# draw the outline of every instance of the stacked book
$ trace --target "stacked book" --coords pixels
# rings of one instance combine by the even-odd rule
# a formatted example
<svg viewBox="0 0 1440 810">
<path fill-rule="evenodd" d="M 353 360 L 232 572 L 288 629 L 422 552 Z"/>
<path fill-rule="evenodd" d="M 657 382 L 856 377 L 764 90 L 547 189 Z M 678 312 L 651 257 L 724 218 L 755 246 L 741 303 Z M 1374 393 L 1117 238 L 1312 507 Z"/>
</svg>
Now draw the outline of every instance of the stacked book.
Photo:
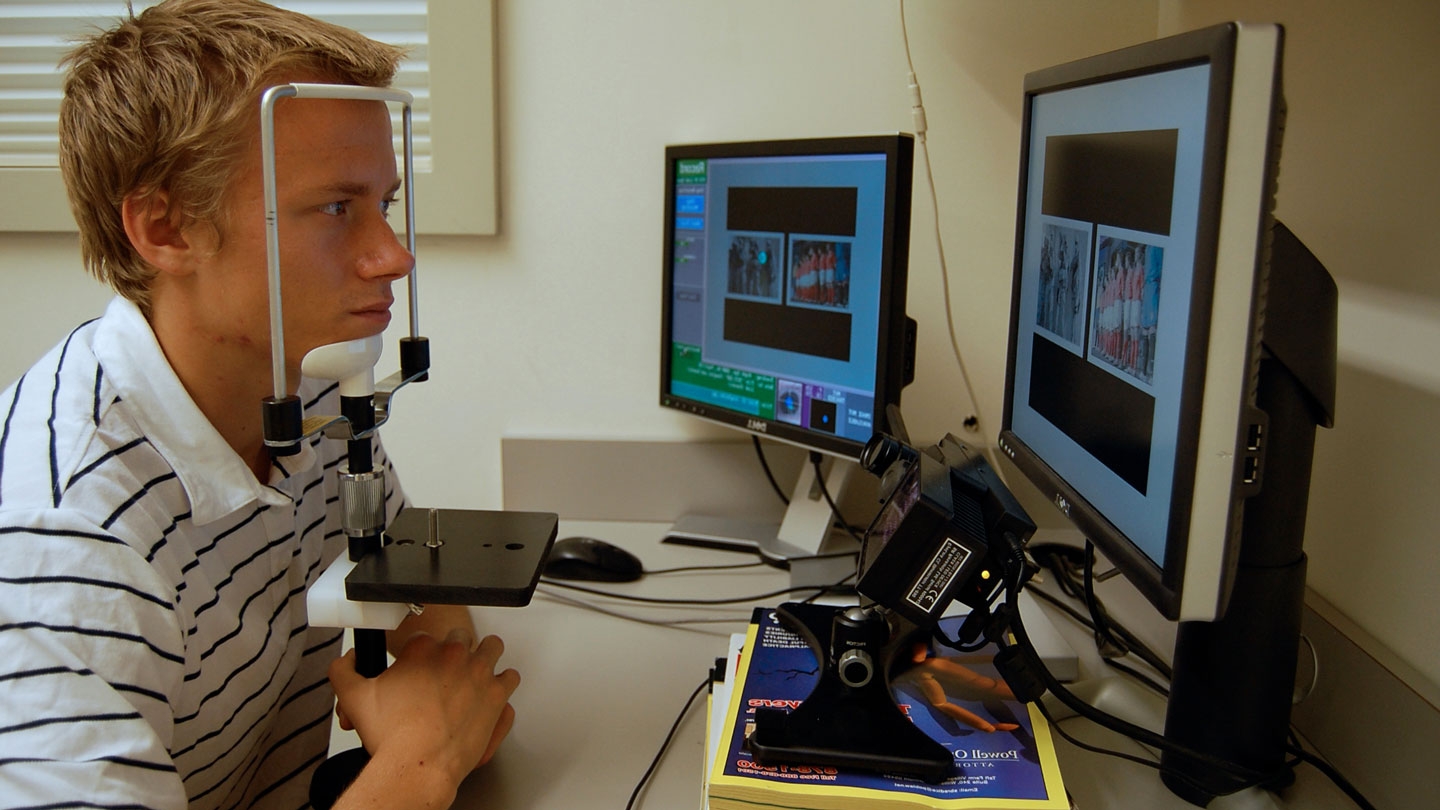
<svg viewBox="0 0 1440 810">
<path fill-rule="evenodd" d="M 809 695 L 821 673 L 810 645 L 780 623 L 773 609 L 756 609 L 747 633 L 733 635 L 728 656 L 712 675 L 711 712 L 708 723 L 704 806 L 712 810 L 755 810 L 777 808 L 813 810 L 1065 810 L 1069 807 L 1047 722 L 1035 707 L 1016 702 L 992 665 L 993 647 L 963 656 L 934 646 L 914 651 L 913 664 L 894 675 L 889 686 L 897 704 L 920 729 L 951 752 L 955 765 L 952 775 L 937 781 L 821 765 L 760 764 L 745 745 L 757 708 L 795 707 Z M 942 621 L 942 629 L 952 636 L 961 618 Z"/>
</svg>

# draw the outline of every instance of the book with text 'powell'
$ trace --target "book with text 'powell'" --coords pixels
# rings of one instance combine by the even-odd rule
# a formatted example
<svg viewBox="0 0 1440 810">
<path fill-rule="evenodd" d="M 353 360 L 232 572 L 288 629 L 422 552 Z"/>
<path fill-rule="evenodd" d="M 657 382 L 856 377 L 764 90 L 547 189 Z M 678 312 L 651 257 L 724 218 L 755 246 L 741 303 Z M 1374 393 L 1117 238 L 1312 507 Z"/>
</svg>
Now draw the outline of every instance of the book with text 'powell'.
<svg viewBox="0 0 1440 810">
<path fill-rule="evenodd" d="M 707 799 L 710 810 L 759 810 L 763 808 L 799 808 L 803 810 L 1068 810 L 1071 806 L 1064 789 L 1048 724 L 1039 711 L 1012 698 L 991 663 L 993 646 L 965 656 L 929 646 L 913 666 L 893 676 L 890 689 L 898 705 L 919 728 L 950 751 L 956 762 L 952 775 L 934 784 L 919 779 L 822 765 L 760 765 L 745 745 L 756 708 L 793 708 L 807 697 L 819 679 L 819 665 L 808 643 L 781 624 L 774 609 L 756 609 L 738 663 L 729 679 L 729 700 L 708 775 Z M 952 637 L 960 619 L 946 619 L 941 625 Z"/>
</svg>

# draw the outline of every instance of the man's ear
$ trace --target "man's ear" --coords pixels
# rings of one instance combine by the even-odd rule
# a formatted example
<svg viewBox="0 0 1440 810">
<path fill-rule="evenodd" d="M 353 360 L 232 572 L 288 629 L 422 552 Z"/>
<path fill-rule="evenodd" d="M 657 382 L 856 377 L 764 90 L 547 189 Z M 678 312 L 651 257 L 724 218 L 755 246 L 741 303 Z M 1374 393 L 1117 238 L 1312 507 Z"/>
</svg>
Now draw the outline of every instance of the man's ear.
<svg viewBox="0 0 1440 810">
<path fill-rule="evenodd" d="M 126 233 L 133 247 L 145 262 L 161 273 L 176 275 L 186 275 L 192 271 L 196 252 L 181 224 L 183 217 L 173 204 L 167 191 L 156 190 L 147 194 L 131 193 L 122 202 L 122 218 Z"/>
</svg>

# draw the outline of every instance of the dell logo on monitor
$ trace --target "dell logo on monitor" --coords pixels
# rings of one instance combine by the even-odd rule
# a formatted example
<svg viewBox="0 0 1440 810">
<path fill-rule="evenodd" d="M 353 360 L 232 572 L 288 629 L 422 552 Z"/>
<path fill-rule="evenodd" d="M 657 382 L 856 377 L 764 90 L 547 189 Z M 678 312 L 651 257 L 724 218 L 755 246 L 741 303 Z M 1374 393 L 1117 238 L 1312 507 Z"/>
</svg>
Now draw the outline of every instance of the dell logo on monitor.
<svg viewBox="0 0 1440 810">
<path fill-rule="evenodd" d="M 767 433 L 767 423 L 763 421 L 755 419 L 749 419 L 747 422 L 746 427 L 750 430 L 762 433 Z"/>
</svg>

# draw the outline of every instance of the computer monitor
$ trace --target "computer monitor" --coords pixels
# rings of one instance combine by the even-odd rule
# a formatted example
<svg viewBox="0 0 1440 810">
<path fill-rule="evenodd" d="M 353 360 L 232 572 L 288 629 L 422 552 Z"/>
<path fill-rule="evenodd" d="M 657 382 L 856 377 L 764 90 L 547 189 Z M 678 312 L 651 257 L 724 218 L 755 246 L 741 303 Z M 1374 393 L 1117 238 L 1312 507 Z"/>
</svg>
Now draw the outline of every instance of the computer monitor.
<svg viewBox="0 0 1440 810">
<path fill-rule="evenodd" d="M 899 404 L 902 387 L 913 378 L 915 326 L 905 313 L 913 138 L 906 133 L 874 136 L 677 145 L 666 147 L 663 294 L 660 363 L 660 405 L 760 436 L 772 438 L 835 457 L 823 479 L 832 498 L 838 500 L 845 479 L 872 434 L 886 427 L 886 407 Z M 678 521 L 667 539 L 730 548 L 755 549 L 776 560 L 816 554 L 832 523 L 831 506 L 813 494 L 813 466 L 803 465 L 784 521 L 778 526 L 737 516 L 687 516 Z"/>
<path fill-rule="evenodd" d="M 1335 368 L 1335 287 L 1327 272 L 1272 215 L 1284 110 L 1281 86 L 1283 30 L 1277 25 L 1224 24 L 1031 73 L 1025 78 L 1018 216 L 1005 401 L 1000 448 L 1168 619 L 1181 621 L 1164 736 L 1267 775 L 1282 772 L 1304 583 L 1303 532 L 1315 427 L 1332 422 Z M 1191 800 L 1230 792 L 1246 780 L 1167 753 L 1162 771 L 1171 789 Z"/>
</svg>

